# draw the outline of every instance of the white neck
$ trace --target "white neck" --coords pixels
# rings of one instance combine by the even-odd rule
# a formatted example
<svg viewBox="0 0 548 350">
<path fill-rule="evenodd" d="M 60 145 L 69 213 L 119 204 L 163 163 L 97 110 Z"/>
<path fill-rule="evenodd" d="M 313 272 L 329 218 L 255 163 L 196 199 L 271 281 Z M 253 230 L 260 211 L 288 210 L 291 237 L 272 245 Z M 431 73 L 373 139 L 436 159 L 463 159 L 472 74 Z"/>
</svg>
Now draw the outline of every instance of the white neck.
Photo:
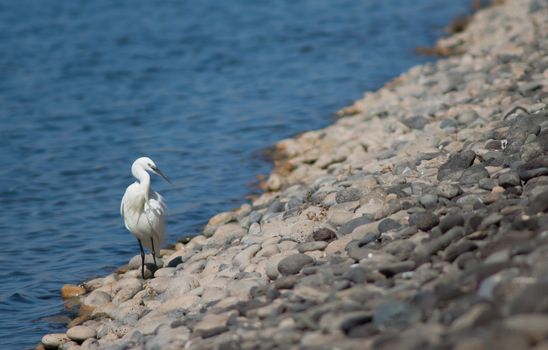
<svg viewBox="0 0 548 350">
<path fill-rule="evenodd" d="M 150 187 L 150 176 L 147 171 L 146 172 L 143 168 L 139 166 L 139 167 L 132 168 L 132 173 L 134 177 L 138 180 L 140 188 L 141 188 L 145 195 L 145 199 L 148 201 L 149 197 Z"/>
</svg>

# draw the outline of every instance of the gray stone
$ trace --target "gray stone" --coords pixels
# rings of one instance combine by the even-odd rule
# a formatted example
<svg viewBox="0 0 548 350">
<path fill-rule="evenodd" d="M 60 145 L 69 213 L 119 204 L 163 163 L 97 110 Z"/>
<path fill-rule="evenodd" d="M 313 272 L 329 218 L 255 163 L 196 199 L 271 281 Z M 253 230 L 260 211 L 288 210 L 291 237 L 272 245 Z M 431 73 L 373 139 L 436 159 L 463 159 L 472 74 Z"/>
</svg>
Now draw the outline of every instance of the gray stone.
<svg viewBox="0 0 548 350">
<path fill-rule="evenodd" d="M 548 175 L 548 154 L 546 154 L 541 157 L 538 157 L 530 160 L 523 164 L 518 167 L 518 174 L 522 180 L 527 181 L 532 178 L 545 175 Z"/>
<path fill-rule="evenodd" d="M 375 312 L 373 316 L 373 322 L 380 330 L 395 330 L 402 329 L 420 320 L 422 316 L 420 310 L 413 306 L 407 303 L 399 301 L 391 301 L 380 305 Z"/>
<path fill-rule="evenodd" d="M 541 193 L 535 197 L 531 200 L 530 201 L 528 211 L 529 214 L 535 214 L 543 212 L 548 212 L 548 191 Z"/>
<path fill-rule="evenodd" d="M 447 215 L 441 219 L 439 226 L 441 231 L 444 232 L 448 231 L 450 229 L 455 226 L 464 226 L 465 221 L 463 216 L 460 214 L 449 214 Z"/>
<path fill-rule="evenodd" d="M 475 164 L 465 170 L 464 170 L 458 182 L 462 185 L 474 185 L 478 184 L 480 180 L 485 178 L 489 178 L 489 174 L 483 165 L 479 164 Z"/>
<path fill-rule="evenodd" d="M 438 198 L 436 195 L 432 194 L 425 194 L 419 198 L 419 201 L 425 208 L 430 209 L 434 208 L 437 204 L 438 200 Z"/>
<path fill-rule="evenodd" d="M 478 183 L 480 188 L 485 189 L 490 191 L 497 185 L 497 181 L 493 180 L 495 179 L 487 178 L 481 178 Z"/>
<path fill-rule="evenodd" d="M 379 267 L 379 271 L 384 275 L 387 277 L 391 277 L 399 273 L 414 270 L 415 266 L 415 262 L 413 261 L 400 261 L 402 262 L 398 262 L 387 264 L 383 266 Z"/>
<path fill-rule="evenodd" d="M 307 265 L 313 264 L 314 260 L 313 258 L 305 254 L 293 254 L 281 260 L 278 265 L 278 271 L 283 275 L 290 275 L 299 273 L 302 268 Z"/>
<path fill-rule="evenodd" d="M 425 125 L 429 122 L 428 121 L 427 119 L 421 116 L 413 116 L 415 117 L 408 118 L 403 120 L 403 123 L 407 126 L 412 129 L 420 130 L 424 129 Z"/>
<path fill-rule="evenodd" d="M 378 226 L 378 231 L 381 233 L 398 230 L 398 229 L 402 227 L 402 225 L 398 222 L 392 219 L 388 218 L 381 221 Z"/>
<path fill-rule="evenodd" d="M 438 189 L 438 194 L 443 197 L 449 199 L 451 199 L 457 196 L 462 193 L 462 189 L 457 185 L 446 182 L 441 182 L 438 186 L 437 191 Z"/>
<path fill-rule="evenodd" d="M 376 232 L 368 232 L 362 236 L 358 241 L 358 245 L 361 247 L 373 242 L 377 241 L 380 237 L 380 233 Z"/>
<path fill-rule="evenodd" d="M 428 211 L 423 212 L 419 212 L 411 215 L 409 221 L 410 225 L 413 225 L 420 229 L 420 230 L 427 231 L 435 226 L 439 223 L 439 219 L 436 215 Z"/>
<path fill-rule="evenodd" d="M 461 152 L 452 154 L 449 158 L 439 169 L 437 177 L 438 180 L 458 180 L 461 175 L 463 170 L 471 166 L 476 156 L 474 152 L 470 150 Z"/>
<path fill-rule="evenodd" d="M 327 247 L 328 243 L 324 241 L 312 241 L 314 242 L 309 242 L 298 244 L 297 248 L 300 253 L 304 253 L 308 251 L 320 250 L 324 250 Z"/>
<path fill-rule="evenodd" d="M 510 171 L 499 176 L 498 181 L 499 186 L 504 187 L 517 186 L 521 185 L 521 182 L 519 176 L 516 172 Z"/>
<path fill-rule="evenodd" d="M 461 124 L 467 125 L 479 118 L 479 115 L 473 110 L 466 110 L 458 115 L 457 118 L 458 123 Z"/>
<path fill-rule="evenodd" d="M 439 127 L 442 129 L 456 129 L 458 125 L 457 121 L 455 119 L 451 118 L 446 118 L 440 122 Z"/>
<path fill-rule="evenodd" d="M 352 232 L 356 227 L 373 222 L 374 221 L 372 216 L 370 215 L 363 215 L 363 216 L 353 219 L 347 222 L 341 226 L 337 233 L 340 236 L 348 234 Z"/>
<path fill-rule="evenodd" d="M 336 202 L 339 203 L 344 203 L 354 201 L 356 201 L 360 199 L 362 195 L 362 191 L 360 189 L 353 187 L 349 187 L 351 188 L 346 188 L 339 191 L 336 195 Z"/>
</svg>

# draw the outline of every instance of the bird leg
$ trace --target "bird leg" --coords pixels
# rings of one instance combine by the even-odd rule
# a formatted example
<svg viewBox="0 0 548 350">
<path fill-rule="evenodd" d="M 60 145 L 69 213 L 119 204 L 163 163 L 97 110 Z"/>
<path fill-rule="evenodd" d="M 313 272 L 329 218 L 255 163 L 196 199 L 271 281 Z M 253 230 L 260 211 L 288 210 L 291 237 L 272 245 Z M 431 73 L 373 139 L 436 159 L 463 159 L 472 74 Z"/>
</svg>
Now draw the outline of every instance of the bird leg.
<svg viewBox="0 0 548 350">
<path fill-rule="evenodd" d="M 140 239 L 138 239 L 138 241 L 140 248 L 142 262 L 141 269 L 142 278 L 145 279 L 144 271 L 145 261 L 145 255 L 143 247 Z"/>
<path fill-rule="evenodd" d="M 157 267 L 155 252 L 154 243 L 153 239 L 151 236 L 152 252 L 154 263 L 156 266 Z"/>
</svg>

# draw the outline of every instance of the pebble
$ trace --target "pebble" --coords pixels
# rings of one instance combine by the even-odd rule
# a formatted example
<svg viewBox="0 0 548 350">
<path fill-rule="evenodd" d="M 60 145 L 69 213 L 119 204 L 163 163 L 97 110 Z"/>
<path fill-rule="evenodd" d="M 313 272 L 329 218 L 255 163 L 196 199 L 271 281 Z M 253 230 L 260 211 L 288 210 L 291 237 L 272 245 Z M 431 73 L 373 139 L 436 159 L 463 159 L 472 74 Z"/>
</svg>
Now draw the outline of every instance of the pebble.
<svg viewBox="0 0 548 350">
<path fill-rule="evenodd" d="M 462 189 L 458 186 L 454 184 L 446 182 L 442 182 L 438 185 L 437 189 L 439 195 L 448 199 L 451 199 L 457 196 L 462 193 Z"/>
<path fill-rule="evenodd" d="M 464 170 L 459 180 L 459 183 L 464 186 L 477 185 L 481 179 L 489 178 L 489 173 L 484 166 L 480 164 L 476 164 Z"/>
<path fill-rule="evenodd" d="M 438 197 L 436 195 L 432 194 L 425 194 L 419 198 L 419 202 L 427 209 L 431 209 L 435 207 L 436 206 L 438 201 Z"/>
<path fill-rule="evenodd" d="M 89 306 L 94 307 L 100 306 L 108 303 L 112 300 L 111 295 L 101 290 L 95 290 L 90 293 L 90 294 L 86 296 L 84 300 L 84 304 Z"/>
<path fill-rule="evenodd" d="M 336 235 L 334 231 L 327 228 L 321 228 L 315 231 L 314 231 L 312 236 L 315 241 L 323 241 L 330 242 L 336 239 Z"/>
<path fill-rule="evenodd" d="M 383 220 L 378 224 L 378 230 L 381 234 L 382 233 L 390 231 L 395 231 L 401 228 L 402 226 L 400 223 L 392 219 L 388 218 Z"/>
<path fill-rule="evenodd" d="M 452 154 L 449 158 L 439 169 L 437 177 L 438 180 L 457 180 L 461 175 L 463 170 L 471 166 L 476 156 L 474 152 L 470 150 L 461 152 Z"/>
<path fill-rule="evenodd" d="M 297 251 L 298 249 L 299 253 L 304 253 L 310 251 L 319 250 L 323 250 L 327 247 L 328 243 L 324 241 L 316 241 L 312 242 L 302 243 L 297 246 Z"/>
<path fill-rule="evenodd" d="M 464 226 L 465 221 L 464 217 L 460 214 L 449 214 L 442 218 L 440 222 L 439 227 L 442 232 L 445 232 L 455 226 Z"/>
<path fill-rule="evenodd" d="M 44 345 L 46 349 L 57 349 L 60 345 L 69 341 L 70 341 L 66 334 L 62 333 L 54 333 L 52 334 L 47 334 L 42 337 L 41 341 L 43 345 Z"/>
<path fill-rule="evenodd" d="M 338 237 L 339 236 L 346 235 L 352 232 L 356 227 L 373 222 L 373 218 L 369 215 L 363 215 L 363 216 L 353 219 L 343 224 L 337 232 Z"/>
<path fill-rule="evenodd" d="M 89 338 L 93 338 L 96 337 L 97 333 L 95 330 L 89 327 L 85 326 L 76 326 L 69 329 L 68 329 L 67 333 L 67 337 L 76 342 L 80 343 L 84 341 Z"/>
<path fill-rule="evenodd" d="M 220 334 L 228 330 L 228 328 L 226 324 L 228 319 L 229 315 L 225 314 L 222 315 L 218 314 L 208 314 L 199 322 L 194 326 L 194 331 L 199 335 L 204 338 L 206 338 Z"/>
<path fill-rule="evenodd" d="M 517 186 L 519 186 L 521 183 L 519 176 L 516 172 L 506 172 L 508 173 L 501 174 L 498 179 L 498 185 L 502 187 Z"/>
<path fill-rule="evenodd" d="M 425 211 L 427 212 L 419 212 L 411 215 L 409 220 L 409 224 L 417 226 L 420 230 L 427 231 L 439 224 L 439 219 L 436 215 L 431 212 Z"/>
<path fill-rule="evenodd" d="M 309 256 L 305 254 L 300 253 L 298 254 L 294 254 L 286 257 L 281 260 L 278 265 L 278 271 L 283 275 L 290 275 L 299 273 L 304 266 L 312 264 L 315 260 Z"/>
<path fill-rule="evenodd" d="M 349 187 L 351 188 L 347 188 L 343 189 L 336 194 L 336 202 L 339 203 L 343 203 L 347 202 L 356 201 L 360 199 L 362 195 L 362 191 L 360 189 L 353 187 Z"/>
</svg>

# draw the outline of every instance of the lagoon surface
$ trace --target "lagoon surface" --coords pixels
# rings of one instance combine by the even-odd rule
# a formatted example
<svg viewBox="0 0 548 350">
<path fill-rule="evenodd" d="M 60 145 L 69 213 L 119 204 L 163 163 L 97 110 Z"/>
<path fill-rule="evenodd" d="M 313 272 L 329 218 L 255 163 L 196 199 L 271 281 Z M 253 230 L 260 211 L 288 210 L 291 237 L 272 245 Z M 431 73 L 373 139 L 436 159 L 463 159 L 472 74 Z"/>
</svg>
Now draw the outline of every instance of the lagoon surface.
<svg viewBox="0 0 548 350">
<path fill-rule="evenodd" d="M 432 45 L 452 18 L 467 11 L 469 0 L 379 0 L 179 1 L 40 1 L 0 1 L 0 201 L 0 234 L 3 240 L 0 250 L 0 348 L 5 349 L 32 348 L 44 334 L 65 330 L 67 315 L 59 291 L 63 285 L 110 273 L 140 251 L 136 241 L 125 229 L 119 216 L 119 203 L 126 187 L 134 181 L 129 170 L 133 159 L 146 154 L 175 182 L 172 186 L 154 177 L 152 186 L 166 197 L 171 212 L 168 220 L 169 244 L 184 236 L 196 234 L 213 214 L 239 206 L 248 194 L 258 191 L 256 175 L 268 173 L 271 166 L 263 151 L 277 141 L 305 130 L 323 127 L 332 122 L 334 112 L 360 97 L 365 90 L 375 89 L 412 66 L 432 59 L 415 55 L 414 47 Z"/>
</svg>

